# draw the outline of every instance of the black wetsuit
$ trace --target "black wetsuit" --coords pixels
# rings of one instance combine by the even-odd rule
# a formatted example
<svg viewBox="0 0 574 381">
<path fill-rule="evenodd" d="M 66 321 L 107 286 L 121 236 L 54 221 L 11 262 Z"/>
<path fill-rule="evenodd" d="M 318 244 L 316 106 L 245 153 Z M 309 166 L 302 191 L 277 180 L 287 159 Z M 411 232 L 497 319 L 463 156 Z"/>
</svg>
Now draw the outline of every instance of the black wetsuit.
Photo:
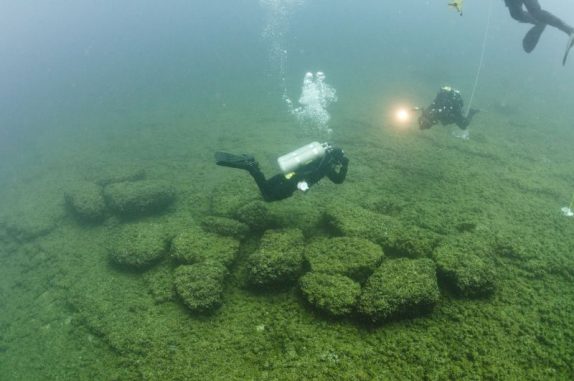
<svg viewBox="0 0 574 381">
<path fill-rule="evenodd" d="M 335 184 L 339 184 L 345 181 L 348 168 L 349 160 L 340 148 L 328 147 L 324 156 L 301 167 L 295 171 L 286 175 L 282 174 L 278 174 L 268 179 L 266 179 L 257 162 L 253 157 L 246 155 L 242 155 L 238 156 L 224 153 L 216 153 L 216 161 L 218 165 L 243 169 L 247 170 L 254 179 L 265 201 L 277 201 L 285 199 L 291 196 L 298 188 L 299 183 L 304 182 L 309 188 L 326 176 Z"/>
<path fill-rule="evenodd" d="M 552 26 L 564 32 L 569 35 L 574 33 L 574 28 L 567 24 L 557 17 L 541 8 L 538 0 L 505 0 L 506 5 L 509 9 L 510 14 L 512 18 L 520 22 L 534 24 L 534 25 L 543 24 Z"/>
<path fill-rule="evenodd" d="M 455 124 L 460 128 L 464 130 L 468 127 L 474 114 L 479 111 L 471 109 L 468 116 L 465 116 L 463 112 L 463 101 L 459 91 L 453 89 L 448 87 L 443 87 L 436 96 L 431 105 L 424 109 L 418 121 L 420 129 L 427 129 L 438 123 L 444 125 Z"/>
</svg>

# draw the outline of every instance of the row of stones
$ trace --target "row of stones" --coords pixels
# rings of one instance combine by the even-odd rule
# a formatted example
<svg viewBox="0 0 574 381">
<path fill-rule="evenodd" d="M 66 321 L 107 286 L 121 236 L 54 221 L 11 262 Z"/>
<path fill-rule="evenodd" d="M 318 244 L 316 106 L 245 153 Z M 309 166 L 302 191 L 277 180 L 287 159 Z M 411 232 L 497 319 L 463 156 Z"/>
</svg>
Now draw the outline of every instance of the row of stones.
<svg viewBox="0 0 574 381">
<path fill-rule="evenodd" d="M 494 291 L 494 274 L 482 261 L 471 263 L 463 258 L 471 258 L 475 262 L 477 257 L 460 251 L 456 246 L 444 245 L 437 249 L 433 259 L 386 258 L 381 247 L 367 239 L 356 237 L 340 237 L 315 239 L 307 246 L 301 230 L 296 229 L 267 230 L 261 238 L 258 249 L 253 252 L 240 267 L 242 277 L 249 288 L 258 290 L 279 289 L 298 284 L 304 298 L 314 307 L 333 316 L 342 316 L 358 313 L 375 321 L 385 320 L 392 317 L 414 315 L 431 310 L 440 298 L 437 277 L 460 294 L 473 297 L 488 295 Z M 111 251 L 112 260 L 119 265 L 140 268 L 147 268 L 162 259 L 167 253 L 180 266 L 175 270 L 174 287 L 181 300 L 194 312 L 212 311 L 221 305 L 225 280 L 237 256 L 240 242 L 249 229 L 247 225 L 231 219 L 216 217 L 203 219 L 202 228 L 188 229 L 171 238 L 160 225 L 147 223 L 127 224 L 122 230 L 121 237 Z"/>
<path fill-rule="evenodd" d="M 464 260 L 466 254 L 455 245 L 444 245 L 437 249 L 433 259 L 385 258 L 382 247 L 366 239 L 354 237 L 340 237 L 319 239 L 305 247 L 302 232 L 293 229 L 284 231 L 267 231 L 263 236 L 258 250 L 248 258 L 246 268 L 248 284 L 257 288 L 280 287 L 298 283 L 303 296 L 314 307 L 333 316 L 351 315 L 357 313 L 376 322 L 398 317 L 413 316 L 430 311 L 440 298 L 439 281 L 462 295 L 469 297 L 489 296 L 495 289 L 494 272 L 475 256 L 471 256 L 473 263 Z"/>
<path fill-rule="evenodd" d="M 174 288 L 181 299 L 192 311 L 199 312 L 211 311 L 220 306 L 223 294 L 225 281 L 239 251 L 240 241 L 249 229 L 246 225 L 232 219 L 208 217 L 202 221 L 202 225 L 186 229 L 175 236 L 162 225 L 148 222 L 129 223 L 122 226 L 109 251 L 112 262 L 123 268 L 144 271 L 168 257 L 177 265 L 174 275 Z"/>
<path fill-rule="evenodd" d="M 163 210 L 173 202 L 175 193 L 173 188 L 164 182 L 155 180 L 140 180 L 136 181 L 125 181 L 103 185 L 98 183 L 84 182 L 78 183 L 71 187 L 65 194 L 66 203 L 75 216 L 81 221 L 87 223 L 97 223 L 106 218 L 110 213 L 123 217 L 136 217 L 155 213 Z"/>
</svg>

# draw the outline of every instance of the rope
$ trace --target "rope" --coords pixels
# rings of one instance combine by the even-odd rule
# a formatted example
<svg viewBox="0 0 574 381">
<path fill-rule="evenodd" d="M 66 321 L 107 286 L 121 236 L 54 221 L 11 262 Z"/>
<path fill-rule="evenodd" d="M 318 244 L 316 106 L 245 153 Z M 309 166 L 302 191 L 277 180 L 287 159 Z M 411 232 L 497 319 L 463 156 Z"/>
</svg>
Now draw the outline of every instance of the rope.
<svg viewBox="0 0 574 381">
<path fill-rule="evenodd" d="M 478 67 L 473 86 L 465 117 L 468 117 L 475 94 L 479 80 L 481 72 L 483 67 L 487 41 L 491 23 L 493 6 L 494 0 L 490 0 L 488 16 L 483 38 L 481 54 Z"/>
</svg>

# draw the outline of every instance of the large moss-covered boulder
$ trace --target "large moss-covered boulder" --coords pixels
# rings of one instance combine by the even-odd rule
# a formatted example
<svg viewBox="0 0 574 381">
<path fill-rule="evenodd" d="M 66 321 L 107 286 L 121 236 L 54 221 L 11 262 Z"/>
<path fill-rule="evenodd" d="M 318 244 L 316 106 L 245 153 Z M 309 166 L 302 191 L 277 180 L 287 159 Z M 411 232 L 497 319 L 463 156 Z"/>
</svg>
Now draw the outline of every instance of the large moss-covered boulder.
<svg viewBox="0 0 574 381">
<path fill-rule="evenodd" d="M 197 227 L 186 230 L 177 235 L 172 241 L 171 254 L 177 261 L 186 264 L 190 264 L 208 261 L 217 262 L 225 266 L 230 266 L 234 261 L 239 250 L 239 241 L 231 237 L 220 236 L 216 234 L 206 232 Z"/>
<path fill-rule="evenodd" d="M 246 266 L 247 278 L 248 284 L 255 288 L 274 287 L 284 287 L 294 283 L 302 271 L 304 259 L 303 258 L 304 240 L 302 232 L 297 229 L 290 229 L 286 230 L 269 230 L 264 233 L 257 251 L 249 256 Z"/>
<path fill-rule="evenodd" d="M 339 235 L 362 238 L 372 241 L 380 245 L 386 250 L 394 245 L 396 239 L 397 233 L 401 228 L 400 224 L 395 218 L 370 211 L 359 206 L 348 205 L 346 206 L 333 206 L 325 210 L 324 220 L 328 229 L 332 230 L 335 234 Z"/>
<path fill-rule="evenodd" d="M 430 311 L 438 301 L 440 295 L 437 282 L 435 265 L 432 260 L 426 258 L 413 260 L 402 258 L 384 262 L 371 276 L 368 280 L 359 299 L 358 310 L 372 321 L 377 322 L 399 317 L 412 317 Z"/>
<path fill-rule="evenodd" d="M 236 210 L 235 215 L 238 220 L 248 225 L 253 231 L 263 231 L 278 227 L 278 222 L 265 202 L 261 201 L 254 201 L 247 203 Z"/>
<path fill-rule="evenodd" d="M 457 238 L 449 240 L 435 250 L 433 257 L 437 265 L 439 279 L 461 296 L 468 297 L 481 297 L 491 295 L 496 289 L 494 264 L 490 258 L 490 245 L 479 237 L 472 234 L 464 234 Z"/>
<path fill-rule="evenodd" d="M 122 228 L 118 236 L 110 248 L 111 259 L 116 264 L 137 269 L 143 269 L 148 267 L 159 261 L 167 252 L 169 247 L 169 237 L 162 225 L 153 223 L 135 223 L 126 225 Z"/>
<path fill-rule="evenodd" d="M 115 183 L 139 181 L 145 179 L 146 173 L 144 169 L 138 166 L 128 165 L 108 165 L 100 169 L 95 171 L 91 178 L 95 179 L 96 183 L 102 186 L 104 186 Z"/>
<path fill-rule="evenodd" d="M 145 181 L 113 183 L 105 187 L 104 192 L 105 199 L 110 209 L 115 213 L 123 217 L 133 217 L 152 214 L 164 211 L 174 200 L 175 191 L 169 184 L 159 181 Z"/>
<path fill-rule="evenodd" d="M 346 276 L 338 274 L 330 274 L 313 272 L 309 272 L 300 278 L 299 284 L 302 293 L 307 302 L 316 308 L 333 316 L 340 316 L 347 315 L 353 312 L 361 290 L 360 284 Z"/>
<path fill-rule="evenodd" d="M 394 239 L 387 249 L 387 254 L 398 257 L 419 258 L 431 258 L 434 251 L 441 241 L 441 237 L 436 233 L 430 230 L 421 228 L 414 226 L 403 226 L 401 228 L 396 230 Z"/>
<path fill-rule="evenodd" d="M 249 232 L 249 226 L 246 224 L 231 218 L 212 216 L 208 216 L 201 221 L 201 225 L 204 230 L 208 232 L 231 237 L 241 240 L 245 238 Z"/>
<path fill-rule="evenodd" d="M 216 185 L 209 193 L 209 214 L 228 217 L 236 217 L 236 213 L 238 209 L 254 200 L 260 200 L 259 192 L 251 176 L 247 176 L 244 172 L 239 173 L 235 176 L 232 181 L 224 182 Z M 221 168 L 222 173 L 228 170 Z"/>
<path fill-rule="evenodd" d="M 353 237 L 337 237 L 335 238 L 322 238 L 311 243 L 305 250 L 305 257 L 312 271 L 333 274 L 340 274 L 345 275 L 359 282 L 364 282 L 380 264 L 383 258 L 383 251 L 380 246 L 366 239 Z"/>
<path fill-rule="evenodd" d="M 221 306 L 224 287 L 224 280 L 227 272 L 226 268 L 222 264 L 214 262 L 203 262 L 198 264 L 180 266 L 175 270 L 174 279 L 174 285 L 177 293 L 186 306 L 193 312 L 209 312 Z"/>
<path fill-rule="evenodd" d="M 86 182 L 79 182 L 70 187 L 65 193 L 64 195 L 66 203 L 69 209 L 80 221 L 90 223 L 98 222 L 104 219 L 106 212 L 106 204 L 103 195 L 102 187 L 94 183 Z"/>
</svg>

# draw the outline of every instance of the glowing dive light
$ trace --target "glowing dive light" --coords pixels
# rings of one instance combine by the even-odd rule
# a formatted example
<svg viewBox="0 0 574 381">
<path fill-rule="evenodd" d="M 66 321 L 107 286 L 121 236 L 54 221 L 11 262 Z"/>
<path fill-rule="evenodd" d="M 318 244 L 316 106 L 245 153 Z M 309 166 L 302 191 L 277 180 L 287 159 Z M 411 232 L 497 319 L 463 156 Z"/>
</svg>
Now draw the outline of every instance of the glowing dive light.
<svg viewBox="0 0 574 381">
<path fill-rule="evenodd" d="M 402 123 L 406 123 L 410 120 L 411 116 L 409 111 L 405 108 L 401 108 L 396 111 L 395 116 L 396 121 L 402 124 Z"/>
</svg>

